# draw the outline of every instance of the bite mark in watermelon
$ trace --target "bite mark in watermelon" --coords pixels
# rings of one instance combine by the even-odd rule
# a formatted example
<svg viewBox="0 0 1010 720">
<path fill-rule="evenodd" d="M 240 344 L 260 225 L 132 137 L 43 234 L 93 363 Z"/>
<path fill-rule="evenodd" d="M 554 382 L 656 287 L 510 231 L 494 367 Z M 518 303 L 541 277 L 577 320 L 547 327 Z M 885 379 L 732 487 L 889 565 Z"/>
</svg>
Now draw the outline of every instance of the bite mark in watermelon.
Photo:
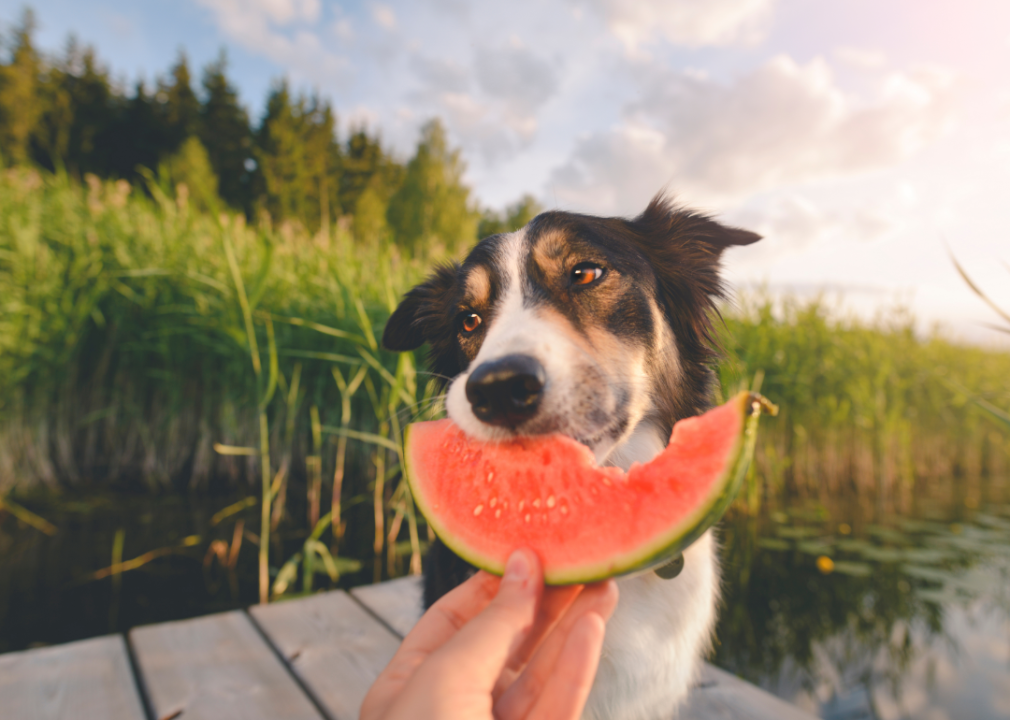
<svg viewBox="0 0 1010 720">
<path fill-rule="evenodd" d="M 416 503 L 436 534 L 456 554 L 476 566 L 500 575 L 510 552 L 522 546 L 538 552 L 548 585 L 591 582 L 660 565 L 685 549 L 723 515 L 738 490 L 751 459 L 760 409 L 778 410 L 759 395 L 745 392 L 702 415 L 685 419 L 675 424 L 668 447 L 647 464 L 633 464 L 627 473 L 616 467 L 598 467 L 590 449 L 567 437 L 558 435 L 519 438 L 501 443 L 487 443 L 468 438 L 450 419 L 410 424 L 405 433 L 405 473 Z"/>
</svg>

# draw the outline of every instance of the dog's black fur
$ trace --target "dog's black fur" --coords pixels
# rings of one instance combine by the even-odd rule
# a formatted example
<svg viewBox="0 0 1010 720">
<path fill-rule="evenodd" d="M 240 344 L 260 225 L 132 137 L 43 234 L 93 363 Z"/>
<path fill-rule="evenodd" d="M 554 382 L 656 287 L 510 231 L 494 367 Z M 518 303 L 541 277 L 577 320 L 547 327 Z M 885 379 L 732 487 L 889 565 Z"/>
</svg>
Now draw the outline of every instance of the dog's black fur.
<svg viewBox="0 0 1010 720">
<path fill-rule="evenodd" d="M 712 323 L 717 314 L 716 302 L 725 295 L 719 275 L 720 256 L 727 247 L 753 243 L 761 237 L 751 232 L 721 225 L 704 215 L 683 210 L 661 194 L 635 219 L 595 217 L 559 211 L 546 212 L 533 219 L 526 228 L 527 252 L 523 269 L 523 302 L 550 305 L 579 330 L 584 317 L 591 317 L 614 336 L 647 337 L 656 330 L 647 299 L 656 298 L 674 337 L 681 375 L 654 390 L 654 412 L 649 418 L 667 437 L 678 419 L 701 413 L 708 407 L 713 377 L 711 366 L 717 352 Z M 480 348 L 482 333 L 461 334 L 458 317 L 471 309 L 463 305 L 466 278 L 477 265 L 486 269 L 489 280 L 485 307 L 479 308 L 485 329 L 493 323 L 495 302 L 501 291 L 503 272 L 499 247 L 507 235 L 495 235 L 480 241 L 463 262 L 439 267 L 426 281 L 408 292 L 385 326 L 382 345 L 393 351 L 408 351 L 430 343 L 430 368 L 443 384 L 466 370 Z M 579 296 L 575 307 L 570 289 L 559 289 L 550 273 L 545 273 L 533 252 L 539 241 L 552 235 L 546 262 L 562 263 L 574 257 L 597 262 L 636 280 L 624 286 L 622 294 L 605 297 Z M 466 579 L 475 569 L 436 541 L 426 562 L 425 608 Z"/>
</svg>

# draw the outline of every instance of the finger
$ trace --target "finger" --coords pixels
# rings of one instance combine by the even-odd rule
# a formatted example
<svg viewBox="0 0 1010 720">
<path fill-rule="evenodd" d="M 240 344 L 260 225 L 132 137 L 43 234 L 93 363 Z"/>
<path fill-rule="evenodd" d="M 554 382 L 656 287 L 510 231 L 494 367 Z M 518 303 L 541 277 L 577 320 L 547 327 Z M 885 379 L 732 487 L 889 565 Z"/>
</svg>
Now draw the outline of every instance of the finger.
<svg viewBox="0 0 1010 720">
<path fill-rule="evenodd" d="M 509 656 L 491 695 L 496 699 L 508 688 L 523 669 L 544 640 L 557 624 L 582 590 L 582 585 L 545 588 L 535 615 L 534 623 L 525 639 Z"/>
<path fill-rule="evenodd" d="M 485 608 L 496 595 L 500 582 L 499 578 L 484 572 L 479 572 L 436 602 L 422 617 L 406 637 L 387 666 L 372 685 L 362 705 L 360 713 L 361 718 L 379 718 L 384 716 L 388 708 L 424 660 L 451 638 L 465 624 Z"/>
<path fill-rule="evenodd" d="M 495 599 L 432 656 L 432 660 L 440 667 L 458 668 L 465 667 L 468 682 L 485 692 L 491 691 L 509 656 L 518 649 L 532 627 L 536 608 L 543 586 L 541 565 L 536 555 L 531 550 L 518 550 L 510 556 Z"/>
<path fill-rule="evenodd" d="M 421 652 L 428 655 L 442 646 L 463 627 L 487 607 L 498 593 L 501 579 L 484 571 L 480 571 L 463 583 L 439 599 L 422 617 L 402 642 L 401 650 L 411 653 Z"/>
<path fill-rule="evenodd" d="M 617 605 L 618 591 L 616 583 L 611 580 L 586 587 L 542 644 L 520 675 L 501 696 L 494 707 L 501 718 L 523 718 L 530 712 L 553 673 L 568 636 L 576 622 L 587 613 L 594 613 L 605 619 L 610 617 Z"/>
<path fill-rule="evenodd" d="M 570 631 L 557 660 L 554 670 L 527 720 L 578 720 L 581 714 L 591 689 L 598 665 L 605 633 L 605 620 L 599 615 L 590 611 L 579 618 Z"/>
</svg>

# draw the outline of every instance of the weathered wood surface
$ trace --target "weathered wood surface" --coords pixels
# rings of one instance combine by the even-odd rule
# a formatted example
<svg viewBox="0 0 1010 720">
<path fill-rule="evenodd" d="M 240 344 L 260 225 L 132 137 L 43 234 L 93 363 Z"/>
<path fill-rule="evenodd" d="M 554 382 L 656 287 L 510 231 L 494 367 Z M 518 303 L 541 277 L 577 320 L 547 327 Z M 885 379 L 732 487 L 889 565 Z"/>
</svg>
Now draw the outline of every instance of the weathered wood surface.
<svg viewBox="0 0 1010 720">
<path fill-rule="evenodd" d="M 371 684 L 421 614 L 421 587 L 418 578 L 404 578 L 377 585 L 327 593 L 251 609 L 251 615 L 238 611 L 133 629 L 129 636 L 141 678 L 134 678 L 123 637 L 104 637 L 61 646 L 0 655 L 0 719 L 5 720 L 47 720 L 55 718 L 101 718 L 105 720 L 145 720 L 137 683 L 145 691 L 153 720 L 357 720 L 360 703 Z M 699 683 L 678 715 L 678 720 L 814 720 L 811 715 L 713 666 L 706 665 Z"/>
<path fill-rule="evenodd" d="M 123 637 L 118 635 L 90 639 L 62 645 L 0 655 L 0 716 L 5 720 L 76 720 L 86 718 L 101 718 L 105 720 L 144 720 L 145 715 L 135 683 Z"/>
<path fill-rule="evenodd" d="M 678 716 L 678 720 L 816 720 L 813 716 L 791 704 L 721 669 L 706 663 L 697 687 L 692 691 Z"/>
<path fill-rule="evenodd" d="M 351 590 L 351 594 L 402 638 L 412 629 L 422 614 L 422 587 L 420 578 L 412 575 L 378 584 L 358 587 Z"/>
<path fill-rule="evenodd" d="M 284 658 L 328 716 L 336 720 L 356 720 L 361 703 L 369 687 L 394 654 L 401 640 L 343 591 L 337 591 L 312 596 L 307 598 L 251 608 L 250 612 L 272 644 Z"/>
<path fill-rule="evenodd" d="M 701 678 L 677 716 L 677 720 L 815 720 L 811 715 L 780 699 L 718 668 L 706 663 Z M 350 592 L 403 637 L 421 615 L 421 586 L 418 578 L 402 578 L 397 580 L 354 589 Z"/>
<path fill-rule="evenodd" d="M 245 612 L 234 611 L 204 617 L 137 628 L 130 632 L 130 639 L 155 720 L 178 718 L 182 720 L 278 720 L 319 720 L 320 714 L 285 666 L 266 642 Z"/>
</svg>

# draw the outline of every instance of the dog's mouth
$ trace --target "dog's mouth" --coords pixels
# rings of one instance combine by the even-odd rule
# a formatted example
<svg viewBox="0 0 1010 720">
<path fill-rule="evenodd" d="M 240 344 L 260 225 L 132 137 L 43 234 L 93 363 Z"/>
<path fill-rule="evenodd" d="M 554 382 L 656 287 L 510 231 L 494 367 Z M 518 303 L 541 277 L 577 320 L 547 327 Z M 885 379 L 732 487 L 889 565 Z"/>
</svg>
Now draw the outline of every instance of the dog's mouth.
<svg viewBox="0 0 1010 720">
<path fill-rule="evenodd" d="M 554 434 L 564 435 L 589 448 L 601 464 L 619 443 L 631 426 L 629 389 L 608 387 L 597 392 L 580 391 L 581 383 L 571 390 L 555 387 L 532 365 L 503 358 L 508 362 L 494 364 L 466 378 L 458 378 L 455 383 L 463 383 L 464 387 L 450 388 L 450 400 L 447 404 L 448 415 L 467 435 L 482 442 L 503 442 L 519 437 L 531 437 Z M 523 372 L 513 372 L 517 367 Z"/>
</svg>

